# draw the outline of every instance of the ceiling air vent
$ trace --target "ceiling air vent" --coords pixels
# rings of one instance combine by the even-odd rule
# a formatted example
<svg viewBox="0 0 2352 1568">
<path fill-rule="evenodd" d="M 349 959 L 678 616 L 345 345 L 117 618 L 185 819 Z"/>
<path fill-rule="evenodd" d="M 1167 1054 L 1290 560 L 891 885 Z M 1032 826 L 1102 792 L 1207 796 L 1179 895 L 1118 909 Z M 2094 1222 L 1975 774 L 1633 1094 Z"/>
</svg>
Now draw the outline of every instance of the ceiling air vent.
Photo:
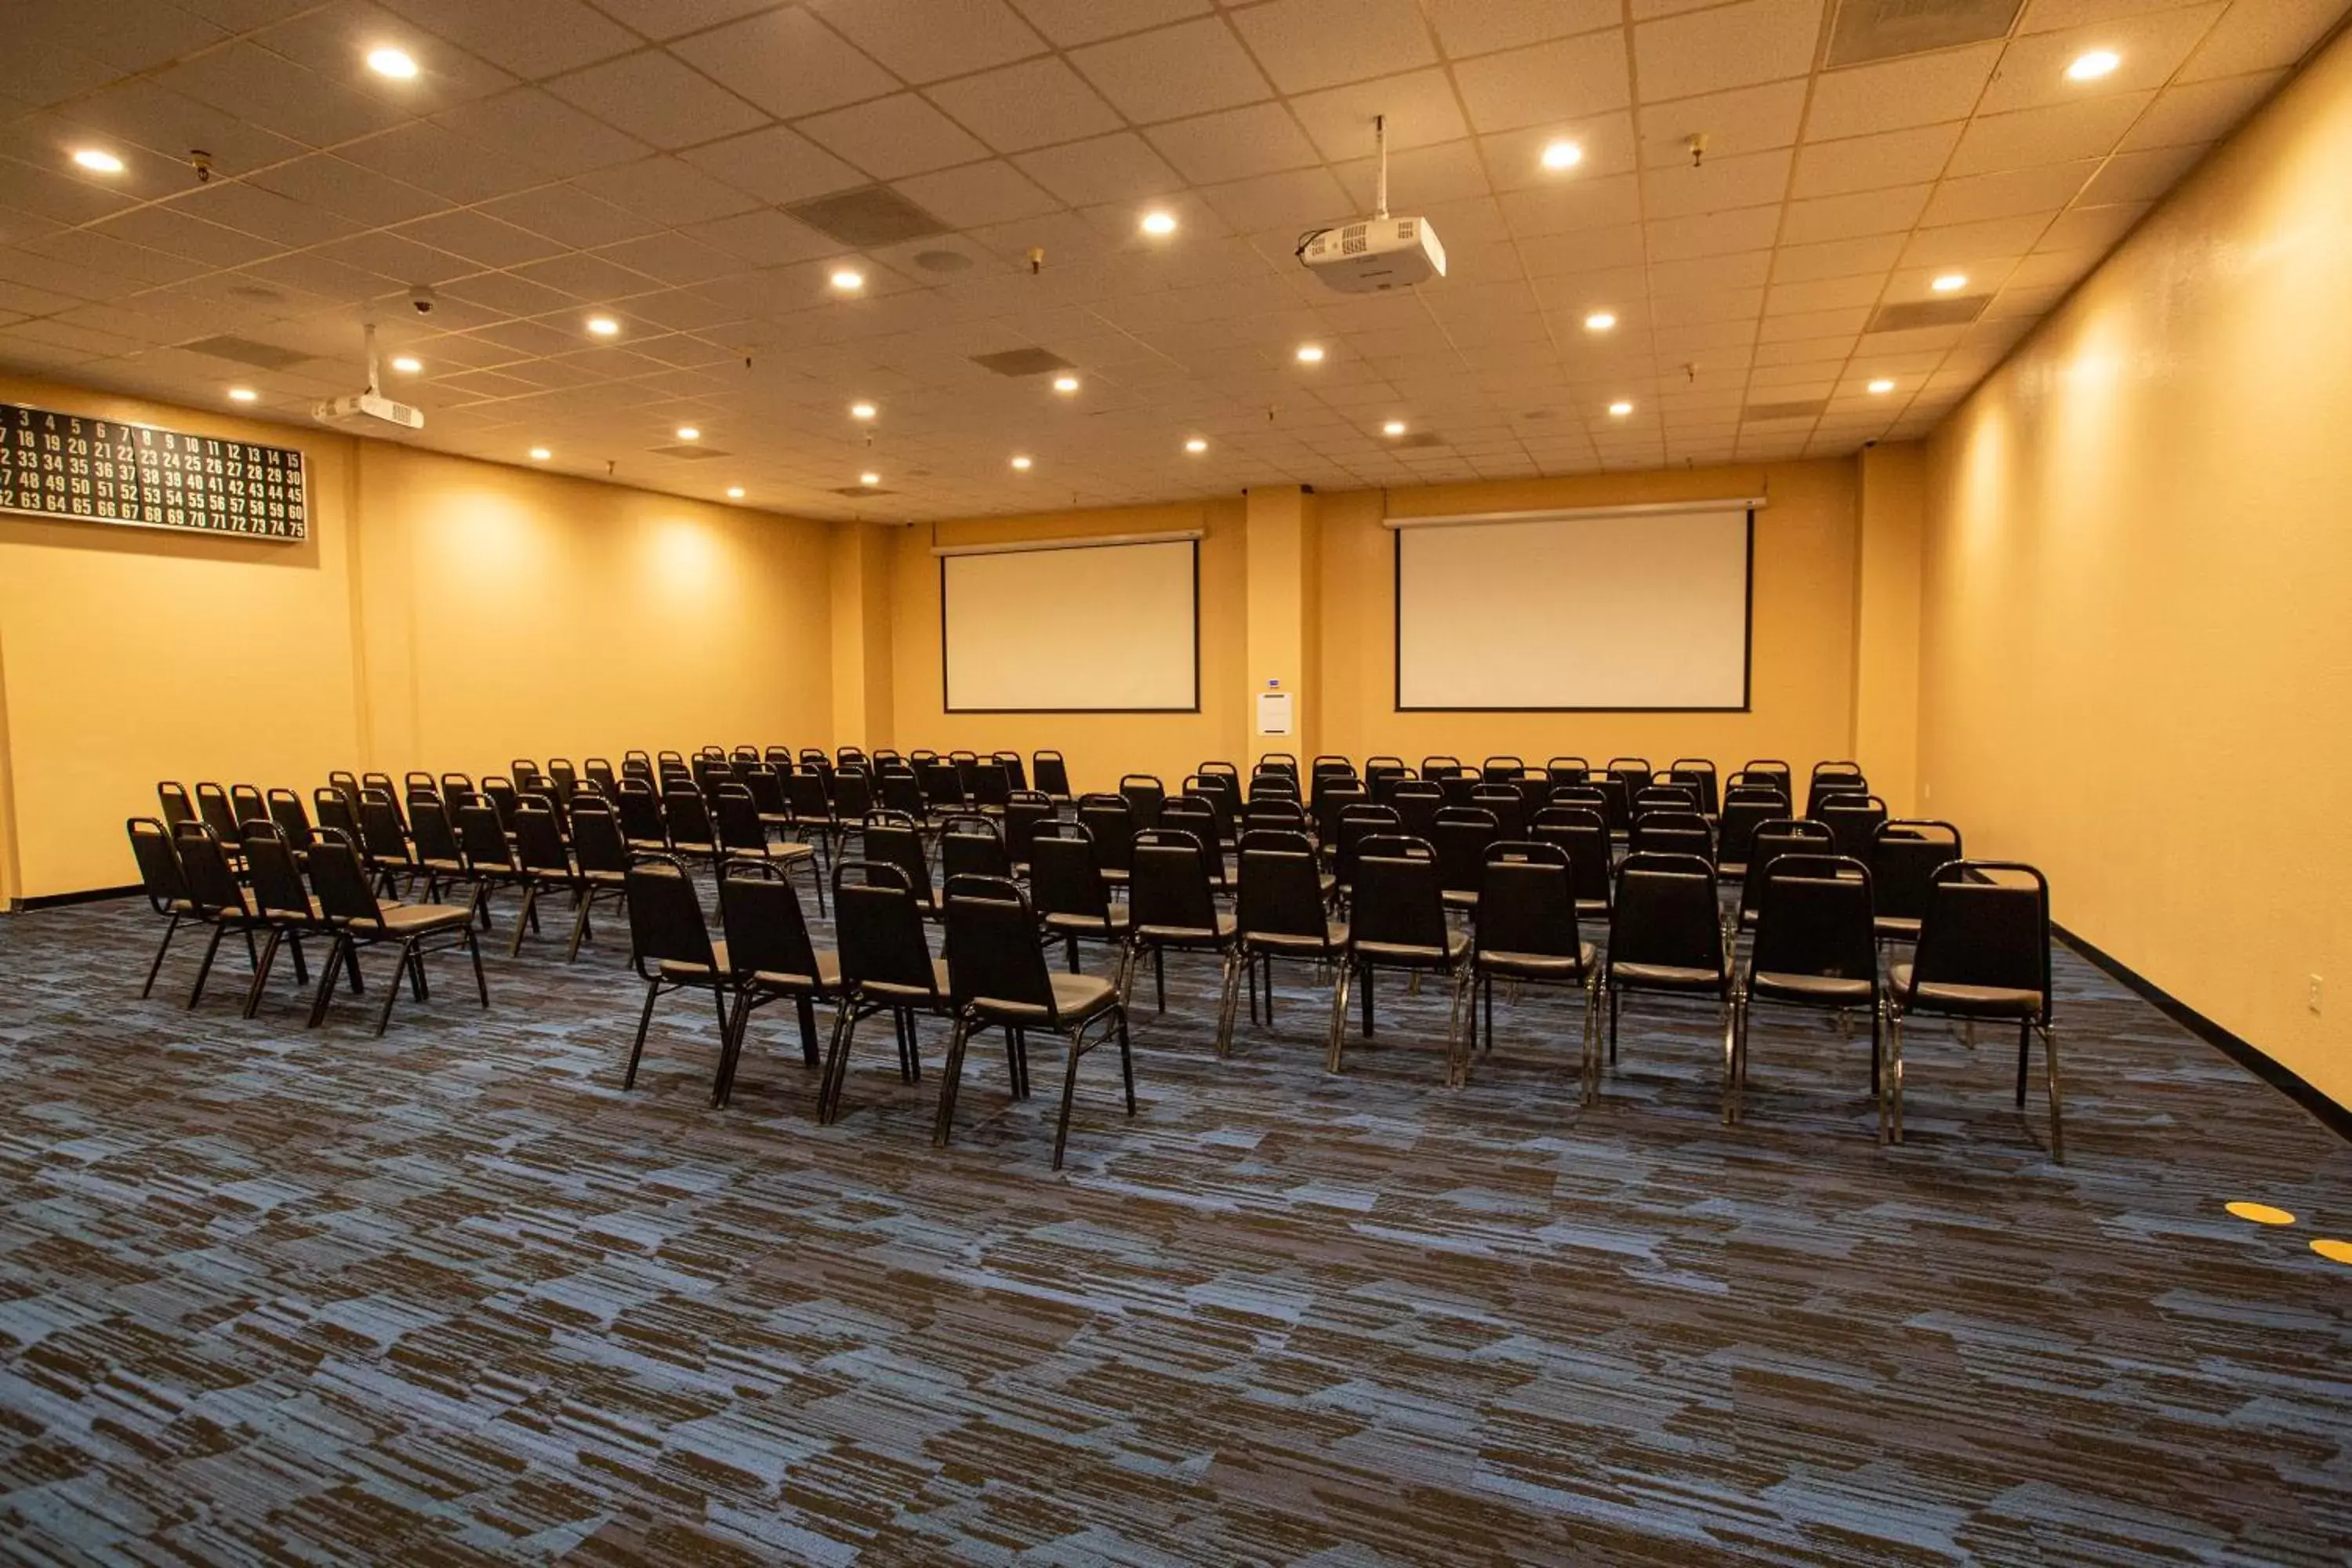
<svg viewBox="0 0 2352 1568">
<path fill-rule="evenodd" d="M 1420 448 L 1446 447 L 1448 444 L 1443 437 L 1435 432 L 1417 431 L 1387 444 L 1397 447 Z"/>
<path fill-rule="evenodd" d="M 997 374 L 1011 377 L 1023 377 L 1074 369 L 1075 365 L 1060 356 L 1041 348 L 1031 347 L 971 356 L 972 363 Z"/>
<path fill-rule="evenodd" d="M 696 445 L 680 443 L 649 449 L 652 455 L 682 459 L 709 459 L 730 457 L 730 453 Z"/>
<path fill-rule="evenodd" d="M 834 488 L 832 493 L 845 497 L 856 498 L 884 497 L 898 494 L 894 490 L 880 487 L 858 485 Z"/>
<path fill-rule="evenodd" d="M 312 353 L 234 335 L 219 335 L 184 343 L 182 347 L 185 350 L 264 369 L 281 370 L 319 357 Z"/>
<path fill-rule="evenodd" d="M 1782 420 L 1816 419 L 1826 410 L 1826 400 L 1814 399 L 1749 405 L 1743 407 L 1740 417 L 1743 422 L 1759 422 Z"/>
<path fill-rule="evenodd" d="M 787 215 L 845 246 L 862 249 L 877 248 L 950 232 L 947 225 L 887 185 L 877 184 L 787 205 L 782 209 Z"/>
<path fill-rule="evenodd" d="M 1851 66 L 2006 37 L 2021 9 L 2022 0 L 1841 0 L 1825 61 L 1830 68 Z"/>
<path fill-rule="evenodd" d="M 1961 325 L 1974 321 L 1990 303 L 1991 295 L 1980 295 L 1897 302 L 1881 306 L 1864 331 L 1870 333 Z"/>
</svg>

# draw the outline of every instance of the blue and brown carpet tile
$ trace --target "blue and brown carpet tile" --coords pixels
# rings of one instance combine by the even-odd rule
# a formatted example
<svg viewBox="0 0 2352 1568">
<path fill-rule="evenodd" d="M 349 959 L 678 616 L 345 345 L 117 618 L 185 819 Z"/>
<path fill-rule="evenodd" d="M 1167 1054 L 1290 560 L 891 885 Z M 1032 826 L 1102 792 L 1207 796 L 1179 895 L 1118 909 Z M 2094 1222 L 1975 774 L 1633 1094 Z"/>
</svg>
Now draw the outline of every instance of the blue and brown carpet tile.
<svg viewBox="0 0 2352 1568">
<path fill-rule="evenodd" d="M 2352 1234 L 2352 1152 L 2295 1107 L 2068 954 L 2060 963 L 2069 1164 L 2052 1163 L 2038 1061 L 2027 1111 L 2013 1106 L 2014 1036 L 1921 1026 L 1909 1037 L 1908 1145 L 1877 1145 L 1864 1030 L 1759 1009 L 1745 1123 L 1719 1122 L 1720 1027 L 1705 1006 L 1635 1004 L 1597 1107 L 1578 1107 L 1576 997 L 1531 989 L 1498 997 L 1496 1039 L 1465 1089 L 1444 1087 L 1442 998 L 1382 981 L 1379 1033 L 1323 1074 L 1328 992 L 1304 965 L 1282 973 L 1275 1027 L 1240 1026 L 1230 1060 L 1212 1055 L 1213 960 L 1171 957 L 1167 1013 L 1137 986 L 1137 1116 L 1121 1113 L 1115 1052 L 1082 1061 L 1066 1173 L 1048 1169 L 1064 1055 L 1033 1037 L 1031 1097 L 1012 1100 L 995 1037 L 973 1048 L 952 1148 L 929 1142 L 944 1026 L 925 1024 L 921 1082 L 902 1083 L 886 1019 L 859 1037 L 839 1124 L 821 1129 L 789 1006 L 760 1014 L 730 1110 L 709 1106 L 719 1028 L 707 1001 L 665 998 L 635 1090 L 619 1087 L 640 995 L 611 927 L 568 968 L 555 931 L 491 962 L 488 1014 L 448 957 L 380 1040 L 368 1032 L 388 959 L 313 1032 L 288 974 L 248 1023 L 236 945 L 201 1007 L 183 1011 L 195 949 L 173 952 L 152 1000 L 136 994 L 160 922 L 121 902 L 0 919 L 0 1553 L 9 1563 L 2343 1563 L 2352 1545 L 2352 1271 L 2310 1252 L 2311 1236 Z M 2247 1197 L 2295 1212 L 2295 1227 L 2247 1226 L 2221 1207 Z"/>
</svg>

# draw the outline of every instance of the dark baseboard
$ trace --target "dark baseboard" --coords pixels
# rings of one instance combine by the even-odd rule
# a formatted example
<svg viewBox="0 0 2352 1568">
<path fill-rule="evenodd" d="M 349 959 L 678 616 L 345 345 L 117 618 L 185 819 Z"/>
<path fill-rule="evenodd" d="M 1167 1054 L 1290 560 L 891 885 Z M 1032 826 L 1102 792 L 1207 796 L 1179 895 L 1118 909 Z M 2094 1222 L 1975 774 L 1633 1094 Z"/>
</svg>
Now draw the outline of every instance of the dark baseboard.
<svg viewBox="0 0 2352 1568">
<path fill-rule="evenodd" d="M 28 912 L 41 910 L 139 896 L 143 890 L 138 884 L 34 897 L 11 900 L 11 912 Z"/>
<path fill-rule="evenodd" d="M 2247 1040 L 2181 1002 L 2096 946 L 2053 922 L 2053 931 L 2064 944 L 2157 1008 L 2166 1016 L 2298 1104 L 2341 1138 L 2352 1142 L 2352 1108 L 2342 1106 Z"/>
</svg>

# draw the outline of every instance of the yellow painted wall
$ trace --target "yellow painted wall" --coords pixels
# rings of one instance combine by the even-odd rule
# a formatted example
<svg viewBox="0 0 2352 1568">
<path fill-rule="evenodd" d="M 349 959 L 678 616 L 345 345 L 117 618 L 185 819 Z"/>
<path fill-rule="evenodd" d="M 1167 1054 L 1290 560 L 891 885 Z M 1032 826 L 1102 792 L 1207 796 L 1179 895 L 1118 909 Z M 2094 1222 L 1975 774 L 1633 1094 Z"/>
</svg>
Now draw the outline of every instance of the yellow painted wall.
<svg viewBox="0 0 2352 1568">
<path fill-rule="evenodd" d="M 2253 1042 L 2341 1103 L 2352 1103 L 2352 829 L 2343 781 L 2352 770 L 2352 41 L 2340 38 L 2184 184 L 1941 428 L 1932 443 L 1924 583 L 1921 781 L 1929 808 L 1962 823 L 1971 852 L 2032 859 L 2048 872 L 2060 921 L 2187 1003 Z M 2309 975 L 2327 978 L 2326 1013 L 2306 1006 Z"/>
<path fill-rule="evenodd" d="M 1124 772 L 1155 773 L 1171 791 L 1204 759 L 1245 763 L 1246 560 L 1244 503 L 1235 500 L 1087 510 L 940 523 L 894 530 L 893 583 L 895 744 L 901 750 L 1016 750 L 1025 757 L 1041 748 L 1061 750 L 1067 759 L 1074 789 L 1112 789 Z M 949 714 L 944 711 L 939 564 L 932 547 L 1015 540 L 1120 535 L 1198 528 L 1206 531 L 1200 548 L 1201 711 L 1188 714 Z M 1066 617 L 1071 658 L 1084 658 L 1089 641 L 1116 639 L 1120 634 L 1115 606 L 1071 605 Z"/>
<path fill-rule="evenodd" d="M 433 454 L 310 428 L 277 426 L 0 376 L 0 400 L 300 447 L 310 469 L 311 538 L 296 546 L 0 515 L 0 900 L 123 885 L 134 877 L 121 821 L 154 812 L 158 779 L 314 787 L 332 767 L 504 772 L 510 758 L 719 742 L 829 743 L 832 636 L 826 530 L 821 525 Z"/>
<path fill-rule="evenodd" d="M 1584 755 L 1597 767 L 1617 753 L 1645 756 L 1661 768 L 1681 755 L 1709 758 L 1724 774 L 1752 759 L 1776 757 L 1794 763 L 1801 776 L 1815 761 L 1846 756 L 1851 736 L 1856 531 L 1855 464 L 1844 459 L 1742 468 L 1591 476 L 1324 495 L 1318 498 L 1321 644 L 1318 746 L 1359 761 L 1374 752 L 1399 755 L 1414 764 L 1428 754 L 1452 754 L 1474 764 L 1488 754 L 1518 755 L 1534 766 L 1555 754 Z M 1620 505 L 1761 495 L 1770 503 L 1757 514 L 1751 653 L 1751 710 L 1745 713 L 1401 713 L 1394 710 L 1394 545 L 1382 517 Z"/>
<path fill-rule="evenodd" d="M 1852 754 L 1863 766 L 1874 789 L 1898 816 L 1917 815 L 1918 693 L 1922 539 L 1926 453 L 1920 443 L 1903 443 L 1867 449 L 1859 456 L 1859 504 L 1853 657 L 1854 713 Z"/>
</svg>

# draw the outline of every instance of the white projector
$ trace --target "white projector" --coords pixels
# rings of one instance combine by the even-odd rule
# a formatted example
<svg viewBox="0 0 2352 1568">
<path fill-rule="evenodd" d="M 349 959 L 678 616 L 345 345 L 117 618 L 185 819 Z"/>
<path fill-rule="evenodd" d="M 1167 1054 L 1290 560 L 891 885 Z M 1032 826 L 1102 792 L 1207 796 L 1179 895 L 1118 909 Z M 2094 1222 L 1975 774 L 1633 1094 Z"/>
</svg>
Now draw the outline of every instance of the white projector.
<svg viewBox="0 0 2352 1568">
<path fill-rule="evenodd" d="M 358 425 L 370 420 L 391 424 L 410 430 L 422 430 L 425 423 L 422 409 L 395 401 L 371 390 L 319 402 L 312 410 L 313 418 L 324 424 L 338 426 Z"/>
<path fill-rule="evenodd" d="M 1381 216 L 1325 229 L 1307 237 L 1297 252 L 1303 263 L 1334 290 L 1351 293 L 1377 292 L 1412 287 L 1446 273 L 1444 248 L 1425 218 Z"/>
</svg>

